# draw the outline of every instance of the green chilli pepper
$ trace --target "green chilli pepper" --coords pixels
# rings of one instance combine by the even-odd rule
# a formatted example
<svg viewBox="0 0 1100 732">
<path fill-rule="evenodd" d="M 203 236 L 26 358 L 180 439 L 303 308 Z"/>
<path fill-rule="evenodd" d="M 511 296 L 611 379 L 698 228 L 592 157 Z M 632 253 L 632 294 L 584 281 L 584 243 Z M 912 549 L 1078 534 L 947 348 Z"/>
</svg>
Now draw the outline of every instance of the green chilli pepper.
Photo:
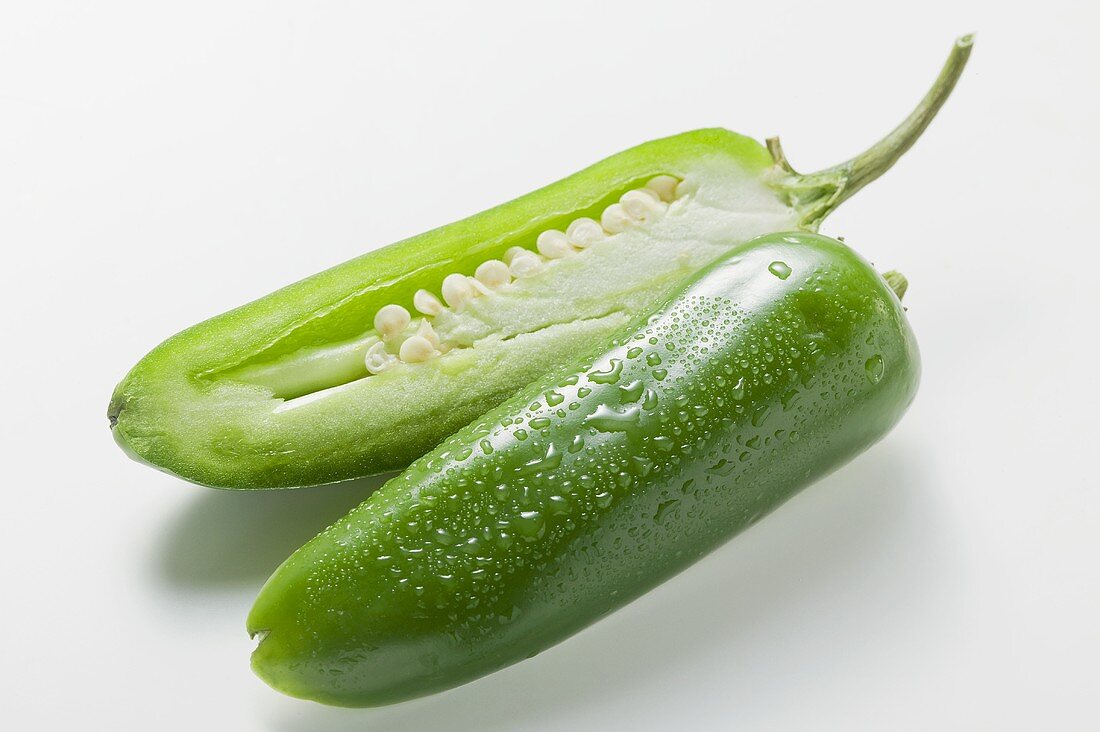
<svg viewBox="0 0 1100 732">
<path fill-rule="evenodd" d="M 288 559 L 265 585 L 248 619 L 248 632 L 260 638 L 252 667 L 267 683 L 288 694 L 337 705 L 380 705 L 452 687 L 531 656 L 623 605 L 692 563 L 882 437 L 896 423 L 915 395 L 919 369 L 917 348 L 898 297 L 885 280 L 845 245 L 813 233 L 770 234 L 737 247 L 693 278 L 655 312 L 632 323 L 605 350 L 546 375 L 445 441 Z M 899 290 L 905 280 L 890 276 Z"/>
<path fill-rule="evenodd" d="M 197 483 L 228 488 L 289 487 L 325 483 L 404 467 L 455 430 L 551 369 L 597 347 L 711 261 L 760 234 L 796 229 L 812 230 L 843 201 L 884 172 L 917 139 L 950 93 L 969 55 L 970 38 L 959 39 L 935 85 L 915 111 L 890 136 L 850 161 L 816 174 L 800 175 L 788 165 L 776 140 L 766 146 L 724 129 L 704 129 L 642 144 L 505 205 L 362 256 L 193 327 L 165 341 L 140 361 L 116 389 L 108 411 L 115 438 L 132 456 Z"/>
</svg>

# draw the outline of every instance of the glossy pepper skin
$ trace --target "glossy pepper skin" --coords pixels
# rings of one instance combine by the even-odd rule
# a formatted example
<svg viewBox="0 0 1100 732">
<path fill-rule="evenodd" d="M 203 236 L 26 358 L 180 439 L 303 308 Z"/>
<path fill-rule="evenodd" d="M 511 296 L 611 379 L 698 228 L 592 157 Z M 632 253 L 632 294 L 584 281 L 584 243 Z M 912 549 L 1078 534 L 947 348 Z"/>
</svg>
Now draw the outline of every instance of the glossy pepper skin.
<svg viewBox="0 0 1100 732">
<path fill-rule="evenodd" d="M 108 411 L 114 438 L 131 456 L 195 483 L 222 488 L 283 488 L 332 482 L 404 467 L 455 430 L 552 368 L 604 342 L 638 314 L 647 312 L 682 281 L 728 249 L 761 234 L 796 229 L 813 230 L 839 204 L 883 172 L 917 139 L 950 93 L 970 53 L 970 38 L 958 41 L 939 79 L 921 104 L 894 132 L 861 156 L 817 174 L 800 175 L 791 168 L 775 140 L 765 145 L 724 129 L 703 129 L 639 145 L 549 186 L 478 215 L 370 253 L 195 326 L 165 341 L 140 361 L 115 389 Z M 581 254 L 592 264 L 518 296 L 487 298 L 471 307 L 493 326 L 478 339 L 427 363 L 408 364 L 368 377 L 357 345 L 378 309 L 392 302 L 408 307 L 419 287 L 437 292 L 447 273 L 471 274 L 479 263 L 502 256 L 511 246 L 533 247 L 539 233 L 584 216 L 595 216 L 624 193 L 658 174 L 681 178 L 698 212 L 634 234 L 633 248 L 618 252 L 595 245 Z M 495 311 L 490 300 L 509 303 Z"/>
<path fill-rule="evenodd" d="M 533 655 L 601 618 L 702 557 L 811 483 L 851 459 L 889 431 L 915 397 L 920 359 L 900 301 L 883 278 L 847 246 L 816 234 L 767 235 L 737 248 L 693 278 L 653 313 L 625 329 L 611 346 L 547 375 L 462 429 L 288 559 L 265 585 L 248 619 L 249 632 L 262 638 L 253 655 L 253 668 L 267 683 L 288 694 L 335 705 L 366 706 L 385 704 L 456 686 Z"/>
</svg>

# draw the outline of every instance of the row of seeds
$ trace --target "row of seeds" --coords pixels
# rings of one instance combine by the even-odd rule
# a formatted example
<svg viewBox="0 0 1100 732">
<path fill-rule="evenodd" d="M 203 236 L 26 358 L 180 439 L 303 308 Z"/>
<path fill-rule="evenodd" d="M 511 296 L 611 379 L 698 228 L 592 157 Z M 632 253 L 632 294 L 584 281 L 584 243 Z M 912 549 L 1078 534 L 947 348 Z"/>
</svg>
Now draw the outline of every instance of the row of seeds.
<svg viewBox="0 0 1100 732">
<path fill-rule="evenodd" d="M 429 321 L 449 309 L 459 313 L 474 298 L 491 295 L 496 291 L 509 286 L 514 279 L 523 279 L 535 276 L 550 262 L 567 257 L 603 239 L 625 231 L 635 225 L 650 222 L 662 215 L 677 196 L 678 179 L 667 175 L 659 175 L 649 180 L 644 187 L 628 191 L 604 210 L 599 221 L 584 216 L 572 221 L 564 231 L 553 229 L 542 232 L 536 239 L 535 252 L 518 246 L 506 251 L 502 260 L 488 260 L 479 265 L 472 276 L 453 272 L 442 281 L 440 297 L 424 289 L 418 290 L 413 297 L 413 306 L 422 317 L 415 330 L 411 329 L 412 316 L 406 308 L 397 304 L 388 304 L 377 310 L 373 324 L 380 339 L 367 350 L 364 363 L 371 374 L 378 374 L 399 363 L 421 363 L 447 351 L 449 346 L 441 341 Z"/>
</svg>

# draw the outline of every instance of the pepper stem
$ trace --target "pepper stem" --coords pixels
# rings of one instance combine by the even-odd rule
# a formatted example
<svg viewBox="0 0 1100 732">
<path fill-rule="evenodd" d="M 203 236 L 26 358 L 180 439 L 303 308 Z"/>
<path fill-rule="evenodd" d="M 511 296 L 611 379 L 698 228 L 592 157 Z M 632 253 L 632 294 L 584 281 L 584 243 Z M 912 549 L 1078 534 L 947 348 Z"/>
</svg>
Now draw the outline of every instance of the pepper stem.
<svg viewBox="0 0 1100 732">
<path fill-rule="evenodd" d="M 888 285 L 894 292 L 897 296 L 899 300 L 903 299 L 908 287 L 908 280 L 903 274 L 895 270 L 891 270 L 883 274 L 884 279 Z"/>
<path fill-rule="evenodd" d="M 801 225 L 815 231 L 824 218 L 863 187 L 883 174 L 915 143 L 936 115 L 952 91 L 966 64 L 971 52 L 974 36 L 970 34 L 957 39 L 938 78 L 920 103 L 898 127 L 868 150 L 846 162 L 819 172 L 805 175 L 798 174 L 787 161 L 778 138 L 767 139 L 767 147 L 773 158 L 779 177 L 773 183 L 774 187 L 787 197 L 787 202 L 801 214 Z"/>
</svg>

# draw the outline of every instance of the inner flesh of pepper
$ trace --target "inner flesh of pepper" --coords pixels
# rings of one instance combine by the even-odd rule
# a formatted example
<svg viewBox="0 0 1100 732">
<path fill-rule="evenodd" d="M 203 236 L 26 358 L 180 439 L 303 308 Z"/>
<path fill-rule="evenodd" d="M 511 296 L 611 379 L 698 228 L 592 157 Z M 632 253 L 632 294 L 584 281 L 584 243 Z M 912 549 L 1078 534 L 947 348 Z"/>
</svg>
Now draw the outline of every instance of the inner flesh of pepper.
<svg viewBox="0 0 1100 732">
<path fill-rule="evenodd" d="M 598 216 L 575 215 L 566 225 L 541 231 L 526 247 L 514 246 L 474 267 L 472 272 L 454 272 L 444 277 L 438 293 L 423 289 L 414 292 L 410 302 L 393 302 L 380 307 L 360 335 L 352 340 L 221 373 L 221 378 L 268 388 L 277 401 L 275 412 L 298 407 L 332 395 L 356 382 L 397 369 L 414 368 L 495 337 L 504 341 L 539 328 L 580 317 L 602 317 L 618 310 L 609 296 L 606 314 L 598 305 L 577 306 L 577 299 L 602 300 L 601 291 L 650 286 L 622 275 L 628 268 L 646 266 L 646 277 L 678 279 L 708 261 L 720 250 L 700 251 L 698 241 L 716 242 L 712 228 L 744 235 L 722 238 L 724 250 L 732 240 L 743 239 L 778 228 L 776 218 L 786 218 L 789 210 L 769 194 L 763 202 L 746 188 L 747 179 L 724 170 L 714 177 L 701 170 L 695 180 L 664 174 L 656 175 L 624 192 Z M 638 245 L 661 244 L 661 263 L 640 264 Z M 748 210 L 733 211 L 720 204 L 733 198 Z M 696 205 L 694 199 L 704 193 L 699 184 L 711 190 Z"/>
</svg>

